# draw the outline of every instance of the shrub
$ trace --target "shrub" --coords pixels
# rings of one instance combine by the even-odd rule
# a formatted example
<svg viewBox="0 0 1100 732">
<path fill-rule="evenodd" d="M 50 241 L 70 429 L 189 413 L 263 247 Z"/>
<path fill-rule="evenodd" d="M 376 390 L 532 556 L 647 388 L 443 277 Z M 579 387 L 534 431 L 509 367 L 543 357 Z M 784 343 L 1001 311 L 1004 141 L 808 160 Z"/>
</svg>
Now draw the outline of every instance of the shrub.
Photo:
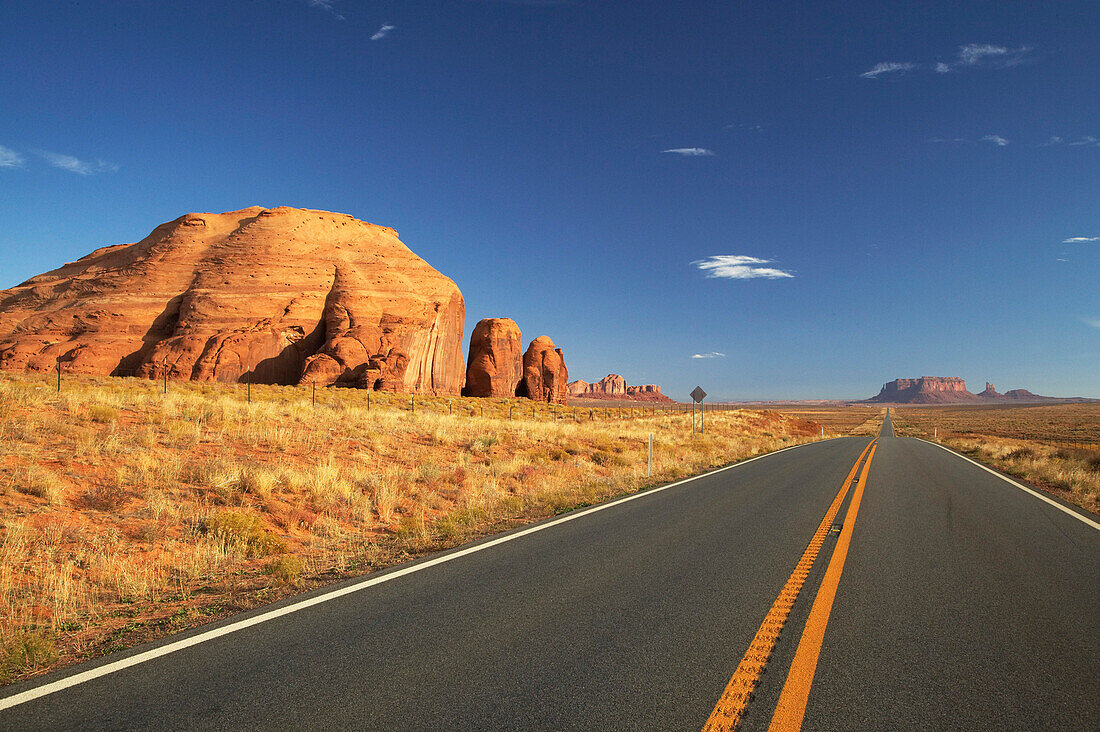
<svg viewBox="0 0 1100 732">
<path fill-rule="evenodd" d="M 261 557 L 285 551 L 283 543 L 273 534 L 265 528 L 261 519 L 253 514 L 229 511 L 224 511 L 216 514 L 205 522 L 205 533 L 219 543 L 227 553 L 238 553 L 246 557 Z"/>
<path fill-rule="evenodd" d="M 16 634 L 0 648 L 0 683 L 6 683 L 25 672 L 47 667 L 56 661 L 58 653 L 54 640 L 41 631 L 34 630 Z"/>
<path fill-rule="evenodd" d="M 92 405 L 88 411 L 89 417 L 92 422 L 105 424 L 115 422 L 118 417 L 118 410 L 112 407 L 104 405 Z"/>
<path fill-rule="evenodd" d="M 275 558 L 268 564 L 267 571 L 276 581 L 282 584 L 290 586 L 297 586 L 301 584 L 301 575 L 303 568 L 302 560 L 298 556 L 289 555 Z"/>
<path fill-rule="evenodd" d="M 85 491 L 81 499 L 82 503 L 87 507 L 97 510 L 109 512 L 119 510 L 125 503 L 128 497 L 121 472 L 115 481 L 102 484 L 96 484 Z"/>
<path fill-rule="evenodd" d="M 16 490 L 22 493 L 39 497 L 45 499 L 48 503 L 55 504 L 60 502 L 64 488 L 64 484 L 61 478 L 54 471 L 37 466 L 30 466 L 27 471 L 26 480 L 20 484 L 16 484 Z"/>
</svg>

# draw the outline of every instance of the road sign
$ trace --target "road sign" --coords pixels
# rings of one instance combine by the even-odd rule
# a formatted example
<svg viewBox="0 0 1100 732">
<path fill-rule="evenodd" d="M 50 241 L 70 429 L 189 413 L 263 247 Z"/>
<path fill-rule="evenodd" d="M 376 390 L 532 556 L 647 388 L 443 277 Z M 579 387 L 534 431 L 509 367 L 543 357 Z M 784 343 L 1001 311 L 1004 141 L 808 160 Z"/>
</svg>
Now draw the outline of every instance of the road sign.
<svg viewBox="0 0 1100 732">
<path fill-rule="evenodd" d="M 696 386 L 694 390 L 690 394 L 690 395 L 696 403 L 701 403 L 705 397 L 706 393 L 700 386 Z"/>
</svg>

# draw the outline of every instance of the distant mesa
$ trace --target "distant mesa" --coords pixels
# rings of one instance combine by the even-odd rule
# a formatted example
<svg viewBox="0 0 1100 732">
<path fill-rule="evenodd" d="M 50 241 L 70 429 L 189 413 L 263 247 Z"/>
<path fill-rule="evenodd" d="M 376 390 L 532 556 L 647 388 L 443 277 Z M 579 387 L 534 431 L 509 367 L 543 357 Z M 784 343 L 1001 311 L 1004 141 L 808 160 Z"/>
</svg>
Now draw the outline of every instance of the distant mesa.
<svg viewBox="0 0 1100 732">
<path fill-rule="evenodd" d="M 362 222 L 348 215 L 307 209 L 254 207 L 220 214 L 188 214 L 162 225 L 140 242 L 103 247 L 72 263 L 0 292 L 0 369 L 47 373 L 61 358 L 66 372 L 93 375 L 128 375 L 209 381 L 297 384 L 310 382 L 429 394 L 458 395 L 464 381 L 462 342 L 465 308 L 460 288 L 403 245 L 393 229 Z"/>
<path fill-rule="evenodd" d="M 1068 401 L 1063 399 L 1037 395 L 1025 389 L 1014 389 L 1001 394 L 997 392 L 993 384 L 986 382 L 985 389 L 977 395 L 968 391 L 964 380 L 957 377 L 922 377 L 914 379 L 898 379 L 884 384 L 878 395 L 865 401 L 879 403 L 913 404 L 987 403 L 992 402 L 1031 402 Z"/>
<path fill-rule="evenodd" d="M 609 374 L 598 382 L 591 383 L 581 380 L 572 381 L 568 385 L 568 392 L 571 397 L 587 399 L 621 400 L 632 401 L 663 402 L 671 403 L 673 400 L 663 394 L 659 385 L 651 384 L 629 386 L 624 378 L 617 374 Z"/>
</svg>

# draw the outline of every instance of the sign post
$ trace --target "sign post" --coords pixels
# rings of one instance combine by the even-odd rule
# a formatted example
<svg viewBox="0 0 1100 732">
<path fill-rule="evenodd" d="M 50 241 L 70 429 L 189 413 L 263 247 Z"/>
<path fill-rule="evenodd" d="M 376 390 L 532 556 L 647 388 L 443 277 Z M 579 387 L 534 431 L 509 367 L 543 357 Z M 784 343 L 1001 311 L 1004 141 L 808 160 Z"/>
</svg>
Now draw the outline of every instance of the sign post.
<svg viewBox="0 0 1100 732">
<path fill-rule="evenodd" d="M 703 430 L 703 407 L 702 403 L 707 393 L 699 386 L 697 386 L 690 394 L 693 400 L 692 426 L 694 435 L 695 419 L 694 414 L 695 412 L 694 405 L 699 403 L 699 433 L 702 434 Z"/>
</svg>

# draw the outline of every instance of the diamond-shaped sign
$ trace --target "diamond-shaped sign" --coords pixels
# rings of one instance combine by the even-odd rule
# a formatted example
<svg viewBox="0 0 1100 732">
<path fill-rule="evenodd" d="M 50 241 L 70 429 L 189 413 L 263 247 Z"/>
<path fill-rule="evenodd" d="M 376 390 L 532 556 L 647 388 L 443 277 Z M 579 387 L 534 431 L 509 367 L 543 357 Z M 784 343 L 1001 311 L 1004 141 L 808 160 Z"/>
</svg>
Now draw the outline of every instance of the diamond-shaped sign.
<svg viewBox="0 0 1100 732">
<path fill-rule="evenodd" d="M 694 390 L 690 394 L 690 395 L 696 403 L 701 403 L 705 397 L 706 393 L 700 386 L 696 386 Z"/>
</svg>

